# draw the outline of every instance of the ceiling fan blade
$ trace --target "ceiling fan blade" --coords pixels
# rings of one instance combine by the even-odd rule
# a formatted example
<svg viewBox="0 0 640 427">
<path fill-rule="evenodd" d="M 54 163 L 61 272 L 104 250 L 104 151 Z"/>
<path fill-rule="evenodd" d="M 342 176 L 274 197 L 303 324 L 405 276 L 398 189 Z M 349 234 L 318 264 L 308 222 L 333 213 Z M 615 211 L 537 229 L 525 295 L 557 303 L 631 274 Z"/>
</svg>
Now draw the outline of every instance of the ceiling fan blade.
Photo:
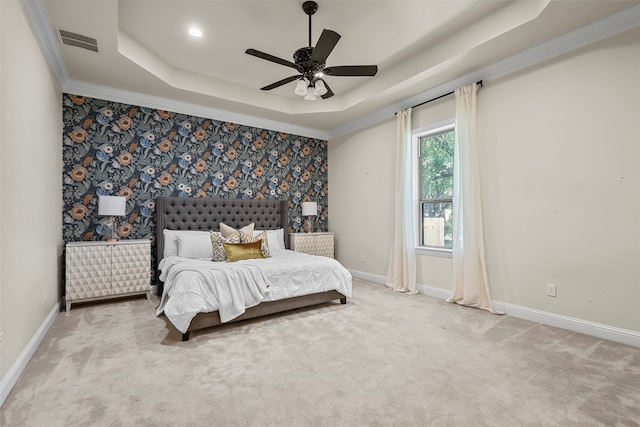
<svg viewBox="0 0 640 427">
<path fill-rule="evenodd" d="M 358 65 L 356 66 L 343 66 L 329 67 L 325 68 L 322 72 L 327 75 L 334 76 L 375 76 L 377 72 L 377 65 Z"/>
<path fill-rule="evenodd" d="M 263 90 L 268 91 L 294 81 L 299 79 L 302 77 L 299 75 L 294 75 L 271 84 L 267 86 L 261 88 L 261 90 Z"/>
<path fill-rule="evenodd" d="M 323 99 L 327 99 L 335 95 L 334 94 L 334 93 L 324 79 L 323 81 L 327 91 L 324 95 L 321 95 L 322 100 Z"/>
<path fill-rule="evenodd" d="M 316 45 L 313 49 L 312 54 L 310 60 L 316 62 L 320 64 L 325 64 L 328 57 L 336 45 L 341 36 L 337 33 L 335 31 L 324 29 Z"/>
<path fill-rule="evenodd" d="M 276 63 L 296 69 L 298 69 L 298 66 L 292 62 L 274 56 L 254 49 L 247 49 L 245 53 L 263 59 Z"/>
</svg>

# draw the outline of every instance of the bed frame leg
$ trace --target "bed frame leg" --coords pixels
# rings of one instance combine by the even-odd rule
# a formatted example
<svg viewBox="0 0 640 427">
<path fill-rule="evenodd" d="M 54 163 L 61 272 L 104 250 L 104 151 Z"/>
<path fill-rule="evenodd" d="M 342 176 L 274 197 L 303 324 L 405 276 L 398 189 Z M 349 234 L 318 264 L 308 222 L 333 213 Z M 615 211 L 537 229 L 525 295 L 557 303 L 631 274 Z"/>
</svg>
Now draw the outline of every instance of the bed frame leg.
<svg viewBox="0 0 640 427">
<path fill-rule="evenodd" d="M 345 297 L 340 299 L 341 304 L 346 304 L 347 302 L 347 298 Z"/>
<path fill-rule="evenodd" d="M 184 342 L 189 340 L 190 336 L 190 331 L 188 331 L 182 334 L 182 341 Z"/>
</svg>

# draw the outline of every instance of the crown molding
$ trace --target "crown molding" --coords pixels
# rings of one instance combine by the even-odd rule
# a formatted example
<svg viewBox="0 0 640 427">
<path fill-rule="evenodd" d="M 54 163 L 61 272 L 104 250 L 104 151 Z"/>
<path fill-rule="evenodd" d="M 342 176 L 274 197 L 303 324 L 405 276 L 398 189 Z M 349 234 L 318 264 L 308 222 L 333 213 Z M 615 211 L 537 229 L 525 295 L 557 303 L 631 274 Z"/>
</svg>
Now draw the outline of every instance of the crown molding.
<svg viewBox="0 0 640 427">
<path fill-rule="evenodd" d="M 457 88 L 481 80 L 485 82 L 496 79 L 521 70 L 626 31 L 640 26 L 640 3 L 599 20 L 557 37 L 549 41 L 533 47 L 483 68 L 399 102 L 329 131 L 328 139 L 333 139 L 349 134 L 387 120 L 392 120 L 396 112 L 453 91 Z"/>
<path fill-rule="evenodd" d="M 295 124 L 266 119 L 254 116 L 246 115 L 166 98 L 89 83 L 72 79 L 68 79 L 62 86 L 63 92 L 95 98 L 175 112 L 245 125 L 256 128 L 265 129 L 324 140 L 328 140 L 328 132 L 318 130 L 295 125 Z"/>
<path fill-rule="evenodd" d="M 496 79 L 529 67 L 600 41 L 631 29 L 640 26 L 640 4 L 636 5 L 584 26 L 546 42 L 521 52 L 478 71 L 489 80 Z"/>
<path fill-rule="evenodd" d="M 258 128 L 271 130 L 324 140 L 328 140 L 328 132 L 300 126 L 290 123 L 261 118 L 174 100 L 168 98 L 158 97 L 70 79 L 60 51 L 58 38 L 50 21 L 44 0 L 22 0 L 22 4 L 31 22 L 31 26 L 42 48 L 46 59 L 52 70 L 63 92 L 91 97 L 170 111 L 236 123 Z"/>
<path fill-rule="evenodd" d="M 69 79 L 68 73 L 63 61 L 58 42 L 58 38 L 56 36 L 43 0 L 22 0 L 22 4 L 31 22 L 31 27 L 41 45 L 45 57 L 61 88 L 65 81 Z"/>
<path fill-rule="evenodd" d="M 453 91 L 459 87 L 481 80 L 485 82 L 502 77 L 631 29 L 640 26 L 640 4 L 635 5 L 519 53 L 490 65 L 393 104 L 338 127 L 328 132 L 296 125 L 291 123 L 265 119 L 255 116 L 241 114 L 155 96 L 72 80 L 70 79 L 62 58 L 57 37 L 52 26 L 43 0 L 21 0 L 32 24 L 32 28 L 38 39 L 50 66 L 64 92 L 167 110 L 262 128 L 326 140 L 338 138 L 387 120 L 392 120 L 395 113 L 411 106 Z"/>
</svg>

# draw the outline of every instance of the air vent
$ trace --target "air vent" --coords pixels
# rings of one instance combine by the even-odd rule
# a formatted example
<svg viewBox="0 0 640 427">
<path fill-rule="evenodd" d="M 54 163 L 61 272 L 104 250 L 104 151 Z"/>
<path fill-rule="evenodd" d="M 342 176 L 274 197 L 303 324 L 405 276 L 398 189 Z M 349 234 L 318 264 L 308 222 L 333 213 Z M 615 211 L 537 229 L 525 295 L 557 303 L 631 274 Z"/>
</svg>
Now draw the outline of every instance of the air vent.
<svg viewBox="0 0 640 427">
<path fill-rule="evenodd" d="M 78 47 L 93 51 L 98 52 L 97 40 L 93 38 L 89 37 L 63 30 L 59 30 L 61 37 L 63 43 L 67 45 Z"/>
</svg>

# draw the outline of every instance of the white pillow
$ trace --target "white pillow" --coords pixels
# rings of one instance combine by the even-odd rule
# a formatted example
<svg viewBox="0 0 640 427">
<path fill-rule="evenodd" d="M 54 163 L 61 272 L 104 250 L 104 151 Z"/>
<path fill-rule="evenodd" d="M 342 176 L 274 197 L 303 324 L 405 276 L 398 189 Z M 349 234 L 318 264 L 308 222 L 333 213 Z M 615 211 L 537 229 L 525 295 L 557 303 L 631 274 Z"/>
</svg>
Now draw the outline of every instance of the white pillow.
<svg viewBox="0 0 640 427">
<path fill-rule="evenodd" d="M 269 251 L 272 252 L 286 249 L 284 241 L 284 230 L 282 228 L 275 230 L 266 230 L 267 234 L 267 238 L 269 246 Z M 264 230 L 255 230 L 253 233 L 254 237 L 260 235 Z"/>
<path fill-rule="evenodd" d="M 164 257 L 173 256 L 178 256 L 178 236 L 195 235 L 204 233 L 205 236 L 209 237 L 209 231 L 183 230 L 174 230 L 164 229 L 163 232 L 164 244 L 163 255 Z"/>
<path fill-rule="evenodd" d="M 213 255 L 213 250 L 209 231 L 189 234 L 182 234 L 177 237 L 177 242 L 178 256 L 184 258 L 196 259 L 197 258 L 203 258 L 212 259 Z"/>
</svg>

